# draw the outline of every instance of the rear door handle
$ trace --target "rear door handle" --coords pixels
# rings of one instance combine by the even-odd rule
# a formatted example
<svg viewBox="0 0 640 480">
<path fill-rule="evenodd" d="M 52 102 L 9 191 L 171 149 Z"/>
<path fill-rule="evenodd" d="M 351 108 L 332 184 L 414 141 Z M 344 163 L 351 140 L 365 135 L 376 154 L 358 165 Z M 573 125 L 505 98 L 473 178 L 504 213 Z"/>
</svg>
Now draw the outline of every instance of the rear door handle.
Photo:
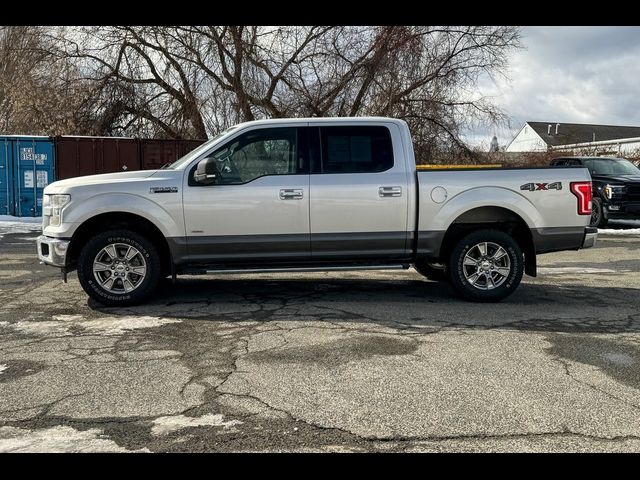
<svg viewBox="0 0 640 480">
<path fill-rule="evenodd" d="M 303 190 L 301 189 L 281 189 L 279 193 L 279 198 L 282 200 L 290 200 L 303 199 Z"/>
<path fill-rule="evenodd" d="M 379 187 L 379 196 L 382 197 L 398 197 L 402 196 L 402 187 L 398 186 L 383 186 Z"/>
</svg>

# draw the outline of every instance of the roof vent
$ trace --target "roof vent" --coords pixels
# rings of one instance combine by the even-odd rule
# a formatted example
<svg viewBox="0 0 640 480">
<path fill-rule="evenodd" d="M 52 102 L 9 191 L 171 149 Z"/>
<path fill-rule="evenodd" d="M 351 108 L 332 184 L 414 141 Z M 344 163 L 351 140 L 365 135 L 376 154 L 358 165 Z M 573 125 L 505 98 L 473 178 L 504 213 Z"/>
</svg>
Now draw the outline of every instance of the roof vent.
<svg viewBox="0 0 640 480">
<path fill-rule="evenodd" d="M 553 125 L 549 124 L 548 125 L 547 135 L 551 135 L 551 130 L 552 126 Z"/>
<path fill-rule="evenodd" d="M 557 123 L 555 127 L 555 134 L 558 135 L 559 123 Z"/>
</svg>

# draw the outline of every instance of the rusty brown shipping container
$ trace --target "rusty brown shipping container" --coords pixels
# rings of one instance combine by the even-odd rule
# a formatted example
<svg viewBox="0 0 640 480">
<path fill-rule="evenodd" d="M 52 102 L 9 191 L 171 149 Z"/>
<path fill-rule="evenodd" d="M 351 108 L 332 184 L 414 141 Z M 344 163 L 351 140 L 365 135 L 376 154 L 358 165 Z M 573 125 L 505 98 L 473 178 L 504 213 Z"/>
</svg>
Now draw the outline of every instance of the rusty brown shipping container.
<svg viewBox="0 0 640 480">
<path fill-rule="evenodd" d="M 137 170 L 141 169 L 139 140 L 131 138 L 101 137 L 59 136 L 55 138 L 56 160 L 56 176 L 58 180 L 79 176 Z"/>
<path fill-rule="evenodd" d="M 206 141 L 204 140 L 176 140 L 154 139 L 140 139 L 141 165 L 141 169 L 158 169 L 168 163 L 170 163 L 185 155 Z"/>
</svg>

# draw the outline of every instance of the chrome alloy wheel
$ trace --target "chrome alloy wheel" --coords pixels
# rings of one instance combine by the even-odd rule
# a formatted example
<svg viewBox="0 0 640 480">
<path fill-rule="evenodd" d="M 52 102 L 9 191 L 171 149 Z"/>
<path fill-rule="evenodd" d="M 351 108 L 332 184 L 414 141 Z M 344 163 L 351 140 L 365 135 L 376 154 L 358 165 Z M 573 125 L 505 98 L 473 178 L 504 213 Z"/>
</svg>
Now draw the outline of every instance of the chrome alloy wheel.
<svg viewBox="0 0 640 480">
<path fill-rule="evenodd" d="M 107 246 L 100 250 L 96 256 L 93 263 L 93 273 L 96 280 L 103 289 L 113 294 L 119 294 L 130 293 L 140 286 L 146 276 L 147 270 L 147 265 L 144 257 L 139 250 L 130 245 L 122 243 L 115 243 Z"/>
<path fill-rule="evenodd" d="M 470 285 L 480 290 L 491 290 L 498 287 L 504 283 L 508 277 L 511 271 L 511 262 L 508 254 L 506 250 L 498 244 L 491 242 L 482 242 L 475 245 L 468 250 L 463 260 L 463 274 Z"/>
</svg>

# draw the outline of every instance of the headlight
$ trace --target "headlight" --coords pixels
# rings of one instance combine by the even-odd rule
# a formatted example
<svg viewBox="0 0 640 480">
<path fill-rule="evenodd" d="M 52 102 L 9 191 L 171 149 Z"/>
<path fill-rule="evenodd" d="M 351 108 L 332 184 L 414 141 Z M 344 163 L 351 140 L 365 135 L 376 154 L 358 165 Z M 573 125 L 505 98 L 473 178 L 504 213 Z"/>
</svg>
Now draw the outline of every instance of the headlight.
<svg viewBox="0 0 640 480">
<path fill-rule="evenodd" d="M 624 185 L 611 185 L 607 184 L 604 189 L 605 196 L 609 199 L 622 196 L 625 192 L 626 188 Z"/>
<path fill-rule="evenodd" d="M 54 226 L 59 226 L 62 221 L 62 211 L 64 206 L 70 202 L 70 195 L 62 194 L 54 194 L 52 195 L 45 195 L 43 201 L 43 206 L 47 205 L 50 207 L 51 215 L 49 222 L 49 225 Z"/>
</svg>

